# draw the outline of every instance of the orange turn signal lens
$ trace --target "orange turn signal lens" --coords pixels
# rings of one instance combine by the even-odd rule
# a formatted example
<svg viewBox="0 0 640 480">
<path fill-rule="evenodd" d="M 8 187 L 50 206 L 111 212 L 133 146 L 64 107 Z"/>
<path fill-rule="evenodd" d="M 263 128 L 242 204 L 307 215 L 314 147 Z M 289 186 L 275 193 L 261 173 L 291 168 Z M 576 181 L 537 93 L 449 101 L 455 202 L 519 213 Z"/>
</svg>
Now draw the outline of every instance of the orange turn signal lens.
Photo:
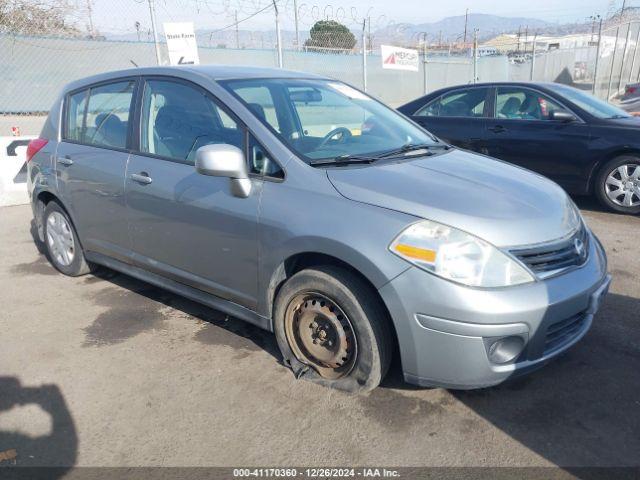
<svg viewBox="0 0 640 480">
<path fill-rule="evenodd" d="M 402 255 L 410 258 L 419 260 L 431 263 L 435 262 L 436 256 L 436 251 L 427 249 L 424 249 L 404 244 L 398 244 L 393 247 L 398 253 Z"/>
</svg>

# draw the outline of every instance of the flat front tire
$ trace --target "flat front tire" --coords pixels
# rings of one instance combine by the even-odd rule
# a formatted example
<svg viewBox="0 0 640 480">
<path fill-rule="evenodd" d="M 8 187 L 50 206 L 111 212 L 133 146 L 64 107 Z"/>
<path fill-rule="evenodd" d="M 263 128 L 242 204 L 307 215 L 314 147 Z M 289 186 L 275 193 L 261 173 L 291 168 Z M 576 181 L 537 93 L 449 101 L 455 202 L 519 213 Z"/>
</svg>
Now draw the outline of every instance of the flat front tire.
<svg viewBox="0 0 640 480">
<path fill-rule="evenodd" d="M 86 260 L 76 232 L 74 226 L 65 210 L 56 201 L 51 201 L 45 206 L 42 222 L 44 237 L 44 242 L 47 256 L 50 262 L 57 270 L 66 275 L 71 276 L 79 276 L 89 273 L 92 269 L 92 264 L 88 263 Z"/>
<path fill-rule="evenodd" d="M 393 338 L 386 311 L 375 291 L 357 275 L 345 269 L 332 266 L 319 266 L 300 271 L 287 280 L 277 295 L 274 312 L 276 338 L 286 364 L 291 367 L 297 377 L 304 377 L 316 383 L 352 393 L 368 391 L 378 386 L 388 369 L 392 354 Z"/>
</svg>

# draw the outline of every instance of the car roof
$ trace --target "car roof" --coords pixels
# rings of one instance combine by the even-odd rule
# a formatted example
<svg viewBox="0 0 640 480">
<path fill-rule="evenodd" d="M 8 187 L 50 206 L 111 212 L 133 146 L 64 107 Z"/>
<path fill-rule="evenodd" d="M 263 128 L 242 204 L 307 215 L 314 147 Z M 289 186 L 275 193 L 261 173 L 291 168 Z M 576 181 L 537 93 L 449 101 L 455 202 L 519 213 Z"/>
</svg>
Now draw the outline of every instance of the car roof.
<svg viewBox="0 0 640 480">
<path fill-rule="evenodd" d="M 216 81 L 220 80 L 266 78 L 283 78 L 316 79 L 327 78 L 318 75 L 285 69 L 261 67 L 228 65 L 182 65 L 180 66 L 166 66 L 134 68 L 107 72 L 77 80 L 67 85 L 66 90 L 71 90 L 95 83 L 126 77 L 145 75 L 166 75 L 180 78 L 190 73 L 198 75 Z"/>
</svg>

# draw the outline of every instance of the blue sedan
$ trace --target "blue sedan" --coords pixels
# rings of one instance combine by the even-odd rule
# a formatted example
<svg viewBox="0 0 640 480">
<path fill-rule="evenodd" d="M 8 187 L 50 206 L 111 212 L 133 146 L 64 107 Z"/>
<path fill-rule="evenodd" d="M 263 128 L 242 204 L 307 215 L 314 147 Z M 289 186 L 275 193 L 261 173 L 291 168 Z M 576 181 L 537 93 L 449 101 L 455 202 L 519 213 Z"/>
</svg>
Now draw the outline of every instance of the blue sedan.
<svg viewBox="0 0 640 480">
<path fill-rule="evenodd" d="M 632 214 L 640 213 L 640 119 L 583 91 L 565 85 L 548 83 L 489 83 L 451 87 L 436 91 L 400 107 L 400 111 L 445 141 L 461 148 L 474 151 L 530 169 L 554 180 L 571 193 L 581 195 L 595 195 L 609 210 Z"/>
</svg>

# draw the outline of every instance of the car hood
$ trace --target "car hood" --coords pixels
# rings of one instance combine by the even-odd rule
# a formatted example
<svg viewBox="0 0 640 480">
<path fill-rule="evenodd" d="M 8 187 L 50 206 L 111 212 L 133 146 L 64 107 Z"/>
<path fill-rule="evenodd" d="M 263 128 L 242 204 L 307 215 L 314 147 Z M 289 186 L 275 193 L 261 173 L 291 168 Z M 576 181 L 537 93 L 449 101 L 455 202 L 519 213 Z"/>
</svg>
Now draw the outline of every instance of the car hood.
<svg viewBox="0 0 640 480">
<path fill-rule="evenodd" d="M 530 171 L 482 156 L 459 150 L 452 150 L 443 154 L 363 167 L 343 167 L 327 169 L 327 175 L 340 194 L 352 200 L 398 211 L 458 228 L 501 247 L 528 245 L 554 240 L 569 234 L 577 228 L 579 221 L 575 208 L 566 193 L 555 183 Z"/>
</svg>

